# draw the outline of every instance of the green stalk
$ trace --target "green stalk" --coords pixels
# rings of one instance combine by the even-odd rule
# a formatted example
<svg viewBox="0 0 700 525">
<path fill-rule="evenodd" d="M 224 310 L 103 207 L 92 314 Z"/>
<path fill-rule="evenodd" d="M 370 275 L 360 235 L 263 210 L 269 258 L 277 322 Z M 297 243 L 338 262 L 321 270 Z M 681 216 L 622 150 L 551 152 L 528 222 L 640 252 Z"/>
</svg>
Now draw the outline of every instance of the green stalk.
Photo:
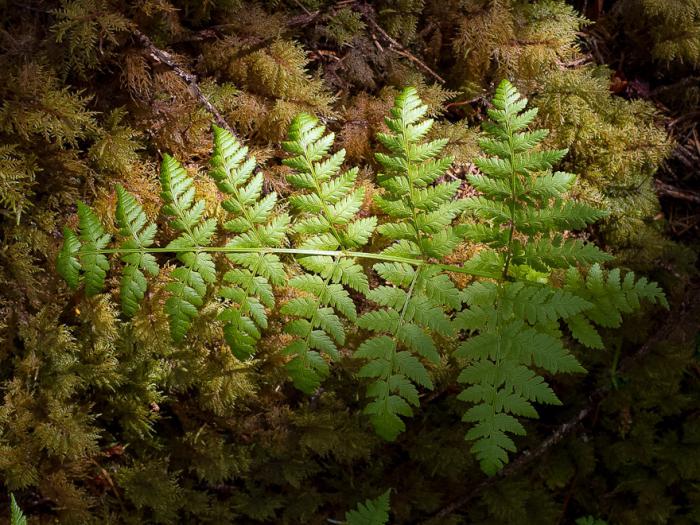
<svg viewBox="0 0 700 525">
<path fill-rule="evenodd" d="M 336 250 L 321 250 L 286 248 L 250 247 L 209 246 L 199 248 L 199 252 L 222 253 L 266 253 L 285 254 L 303 256 L 351 257 L 389 262 L 396 262 L 408 264 L 414 266 L 430 266 L 439 268 L 445 271 L 492 279 L 499 277 L 491 273 L 469 270 L 459 266 L 427 262 L 423 260 L 377 253 Z M 111 254 L 143 253 L 143 249 L 110 248 L 93 251 L 80 251 L 78 255 Z M 149 253 L 174 253 L 193 252 L 192 247 L 186 248 L 163 248 L 153 247 L 145 251 Z"/>
</svg>

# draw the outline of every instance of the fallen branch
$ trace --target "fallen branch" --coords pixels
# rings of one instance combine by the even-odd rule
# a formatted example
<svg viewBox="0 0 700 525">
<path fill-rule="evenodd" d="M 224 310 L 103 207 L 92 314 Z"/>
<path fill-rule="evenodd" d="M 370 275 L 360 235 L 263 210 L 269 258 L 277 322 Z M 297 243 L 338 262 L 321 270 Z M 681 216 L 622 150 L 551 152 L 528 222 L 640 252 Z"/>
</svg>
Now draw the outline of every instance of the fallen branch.
<svg viewBox="0 0 700 525">
<path fill-rule="evenodd" d="M 455 499 L 422 524 L 427 525 L 439 519 L 447 517 L 470 502 L 488 488 L 509 477 L 523 470 L 570 434 L 589 416 L 612 389 L 612 384 L 608 384 L 597 389 L 590 395 L 588 404 L 580 410 L 570 419 L 555 429 L 546 439 L 533 449 L 523 451 L 510 463 L 495 475 L 484 480 L 473 487 L 464 495 Z M 667 320 L 661 328 L 655 332 L 654 336 L 641 346 L 638 351 L 624 360 L 618 368 L 619 373 L 627 370 L 637 363 L 650 352 L 655 345 L 669 339 L 671 335 L 681 333 L 685 335 L 689 333 L 694 336 L 700 324 L 700 288 L 696 282 L 695 286 L 689 286 L 686 291 L 685 299 L 676 312 L 669 312 Z M 694 328 L 687 330 L 682 329 L 690 324 Z"/>
<path fill-rule="evenodd" d="M 193 74 L 186 71 L 180 67 L 169 53 L 156 47 L 148 37 L 137 29 L 133 29 L 133 34 L 141 45 L 146 49 L 153 60 L 168 67 L 187 84 L 195 97 L 214 118 L 214 119 L 219 126 L 226 129 L 230 132 L 235 134 L 235 130 L 230 126 L 219 112 L 206 97 L 197 83 L 197 77 Z"/>
<path fill-rule="evenodd" d="M 700 194 L 690 190 L 684 190 L 677 188 L 659 180 L 655 180 L 655 184 L 657 192 L 660 195 L 691 202 L 700 203 Z"/>
<path fill-rule="evenodd" d="M 373 30 L 380 35 L 385 42 L 386 47 L 391 51 L 411 61 L 438 81 L 444 84 L 445 80 L 426 64 L 411 53 L 401 44 L 388 34 L 375 20 L 374 8 L 367 4 L 361 4 L 357 6 L 364 19 Z M 374 32 L 372 36 L 374 37 Z"/>
</svg>

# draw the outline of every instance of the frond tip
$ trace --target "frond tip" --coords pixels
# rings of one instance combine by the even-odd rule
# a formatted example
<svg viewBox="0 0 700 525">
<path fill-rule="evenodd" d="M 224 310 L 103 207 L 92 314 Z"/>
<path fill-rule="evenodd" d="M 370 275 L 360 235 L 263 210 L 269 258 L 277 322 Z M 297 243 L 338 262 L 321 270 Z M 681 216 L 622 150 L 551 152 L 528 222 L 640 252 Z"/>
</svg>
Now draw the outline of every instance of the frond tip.
<svg viewBox="0 0 700 525">
<path fill-rule="evenodd" d="M 374 499 L 369 499 L 362 503 L 358 503 L 357 508 L 346 513 L 345 518 L 348 525 L 384 525 L 389 521 L 390 501 L 390 497 L 391 489 Z"/>
</svg>

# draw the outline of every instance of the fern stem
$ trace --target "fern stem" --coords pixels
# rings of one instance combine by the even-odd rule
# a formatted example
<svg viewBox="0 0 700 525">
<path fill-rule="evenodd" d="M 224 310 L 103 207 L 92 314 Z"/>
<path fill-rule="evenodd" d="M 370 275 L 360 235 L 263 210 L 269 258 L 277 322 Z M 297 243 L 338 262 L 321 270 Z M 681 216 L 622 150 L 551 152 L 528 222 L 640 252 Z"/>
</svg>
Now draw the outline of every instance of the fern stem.
<svg viewBox="0 0 700 525">
<path fill-rule="evenodd" d="M 509 203 L 510 219 L 510 225 L 507 246 L 507 251 L 502 278 L 504 280 L 508 280 L 508 272 L 512 256 L 512 243 L 515 227 L 516 183 L 517 174 L 513 162 L 515 154 L 513 144 L 513 131 L 511 128 L 509 119 L 504 124 L 508 134 L 508 140 L 509 158 L 511 169 L 511 202 Z"/>
<path fill-rule="evenodd" d="M 419 276 L 420 272 L 420 267 L 414 274 L 414 275 L 409 288 L 407 292 L 405 301 L 401 311 L 399 320 L 396 331 L 394 335 L 396 336 L 399 330 L 403 323 L 407 309 L 413 294 L 414 288 Z"/>
<path fill-rule="evenodd" d="M 431 266 L 439 268 L 445 271 L 492 279 L 498 277 L 490 272 L 481 272 L 477 270 L 468 270 L 459 266 L 428 262 L 424 260 L 388 255 L 377 253 L 331 250 L 321 250 L 286 248 L 252 247 L 204 246 L 197 251 L 215 253 L 270 253 L 306 256 L 351 257 L 391 262 L 396 262 L 409 264 L 413 266 Z M 93 251 L 80 251 L 80 255 L 111 254 L 143 253 L 141 249 L 128 249 L 112 248 Z M 155 248 L 148 248 L 148 253 L 176 253 L 193 252 L 192 247 L 186 248 Z"/>
</svg>

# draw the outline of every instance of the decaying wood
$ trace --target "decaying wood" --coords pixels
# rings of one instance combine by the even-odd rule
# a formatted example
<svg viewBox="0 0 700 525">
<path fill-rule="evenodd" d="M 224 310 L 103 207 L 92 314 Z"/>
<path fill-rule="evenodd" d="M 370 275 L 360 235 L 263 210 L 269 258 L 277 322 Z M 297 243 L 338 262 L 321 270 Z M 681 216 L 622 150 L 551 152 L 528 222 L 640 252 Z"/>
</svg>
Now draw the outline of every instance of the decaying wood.
<svg viewBox="0 0 700 525">
<path fill-rule="evenodd" d="M 684 190 L 677 188 L 657 179 L 655 182 L 657 193 L 662 196 L 670 197 L 691 202 L 700 203 L 700 194 L 697 193 L 690 190 Z"/>
<path fill-rule="evenodd" d="M 234 129 L 223 117 L 203 93 L 197 82 L 197 78 L 194 74 L 190 73 L 177 64 L 171 54 L 155 46 L 149 37 L 136 29 L 132 33 L 136 39 L 148 52 L 151 59 L 170 68 L 177 76 L 187 83 L 192 93 L 207 111 L 212 115 L 219 126 L 226 129 L 231 133 L 235 133 Z"/>
</svg>

